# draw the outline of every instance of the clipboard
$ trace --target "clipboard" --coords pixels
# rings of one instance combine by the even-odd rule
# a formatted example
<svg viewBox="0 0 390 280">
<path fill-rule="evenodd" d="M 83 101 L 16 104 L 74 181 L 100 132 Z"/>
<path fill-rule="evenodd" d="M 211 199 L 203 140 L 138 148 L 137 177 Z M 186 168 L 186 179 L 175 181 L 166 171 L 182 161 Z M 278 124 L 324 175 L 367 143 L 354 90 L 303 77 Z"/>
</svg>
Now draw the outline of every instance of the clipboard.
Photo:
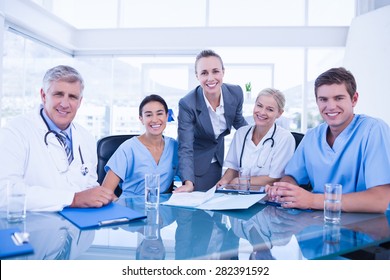
<svg viewBox="0 0 390 280">
<path fill-rule="evenodd" d="M 282 203 L 278 202 L 275 202 L 266 200 L 263 200 L 259 201 L 260 204 L 272 206 L 276 207 L 280 209 L 285 209 L 293 211 L 295 210 L 303 212 L 312 212 L 315 210 L 309 209 L 292 208 L 284 208 L 282 207 Z"/>
<path fill-rule="evenodd" d="M 128 223 L 132 221 L 146 218 L 146 215 L 133 210 L 129 208 L 113 202 L 100 208 L 74 208 L 66 207 L 58 213 L 68 220 L 81 229 L 93 229 L 102 227 Z"/>
<path fill-rule="evenodd" d="M 235 185 L 231 184 L 225 184 L 227 185 L 223 185 L 216 189 L 216 193 L 235 194 L 239 194 L 243 191 L 238 189 L 237 188 L 236 190 Z M 259 190 L 250 190 L 249 194 L 264 194 L 265 192 L 265 187 L 263 186 L 259 186 Z"/>
<path fill-rule="evenodd" d="M 28 240 L 28 234 L 19 232 L 21 231 L 17 228 L 6 229 L 0 230 L 0 259 L 12 257 L 20 255 L 32 254 L 34 251 L 32 246 Z"/>
<path fill-rule="evenodd" d="M 218 189 L 214 192 L 218 193 L 233 194 L 237 194 L 237 195 L 242 193 L 242 190 L 230 189 Z M 249 194 L 263 194 L 266 192 L 262 191 L 254 190 L 250 190 Z"/>
</svg>

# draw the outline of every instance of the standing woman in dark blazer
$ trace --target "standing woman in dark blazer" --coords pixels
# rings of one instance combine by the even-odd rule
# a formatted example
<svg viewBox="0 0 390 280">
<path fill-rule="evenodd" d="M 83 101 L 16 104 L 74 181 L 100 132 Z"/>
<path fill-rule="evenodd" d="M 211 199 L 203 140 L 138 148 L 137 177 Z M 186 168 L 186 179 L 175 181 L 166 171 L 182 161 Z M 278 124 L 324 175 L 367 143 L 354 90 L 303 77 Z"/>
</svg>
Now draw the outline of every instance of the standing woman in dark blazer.
<svg viewBox="0 0 390 280">
<path fill-rule="evenodd" d="M 222 175 L 222 167 L 224 159 L 224 137 L 230 133 L 232 126 L 236 129 L 247 124 L 242 114 L 243 96 L 243 92 L 240 86 L 227 84 L 223 84 L 224 66 L 221 57 L 212 50 L 203 50 L 197 55 L 195 63 L 195 75 L 201 84 L 191 91 L 179 101 L 178 127 L 179 157 L 179 169 L 184 185 L 177 189 L 176 192 L 193 190 L 198 191 L 206 191 L 215 185 Z"/>
</svg>

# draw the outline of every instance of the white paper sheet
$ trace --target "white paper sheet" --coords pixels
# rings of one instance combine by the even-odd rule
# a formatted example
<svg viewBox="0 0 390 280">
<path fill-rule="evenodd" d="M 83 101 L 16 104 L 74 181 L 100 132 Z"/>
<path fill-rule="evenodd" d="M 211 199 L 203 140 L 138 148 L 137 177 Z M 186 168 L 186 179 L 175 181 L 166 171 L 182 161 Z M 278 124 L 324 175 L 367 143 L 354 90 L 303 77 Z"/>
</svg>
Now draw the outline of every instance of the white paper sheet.
<svg viewBox="0 0 390 280">
<path fill-rule="evenodd" d="M 267 194 L 257 194 L 243 195 L 231 194 L 215 193 L 216 187 L 212 187 L 209 191 L 205 192 L 179 193 L 174 193 L 168 201 L 161 203 L 163 205 L 177 206 L 191 208 L 195 208 L 205 210 L 221 210 L 242 209 L 246 209 L 256 203 L 263 198 Z"/>
</svg>

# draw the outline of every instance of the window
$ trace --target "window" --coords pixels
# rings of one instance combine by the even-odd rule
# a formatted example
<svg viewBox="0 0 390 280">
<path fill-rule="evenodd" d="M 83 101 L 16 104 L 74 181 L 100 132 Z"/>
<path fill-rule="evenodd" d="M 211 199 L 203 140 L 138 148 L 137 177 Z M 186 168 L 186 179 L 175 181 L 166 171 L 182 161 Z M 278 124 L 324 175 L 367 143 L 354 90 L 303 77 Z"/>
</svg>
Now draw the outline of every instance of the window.
<svg viewBox="0 0 390 280">
<path fill-rule="evenodd" d="M 0 101 L 1 108 L 0 109 L 1 125 L 5 124 L 8 119 L 37 107 L 40 103 L 40 93 L 41 83 L 44 73 L 51 65 L 58 64 L 72 64 L 73 59 L 52 49 L 18 35 L 11 32 L 5 32 L 4 41 L 3 68 L 3 80 L 2 97 Z"/>
<path fill-rule="evenodd" d="M 69 64 L 79 70 L 85 80 L 84 98 L 76 120 L 90 130 L 97 139 L 110 134 L 133 133 L 141 133 L 142 127 L 138 119 L 138 106 L 143 97 L 152 93 L 161 94 L 177 117 L 178 100 L 198 84 L 194 71 L 195 51 L 173 50 L 174 55 L 161 54 L 149 55 L 141 50 L 133 51 L 131 55 L 112 54 L 101 56 L 85 53 L 81 56 L 67 56 L 52 48 L 6 30 L 4 38 L 3 77 L 3 94 L 0 100 L 2 125 L 11 117 L 32 109 L 40 104 L 39 92 L 43 75 L 48 68 L 58 64 Z M 354 15 L 355 0 L 340 1 L 334 0 L 277 0 L 273 1 L 259 0 L 244 0 L 240 1 L 228 0 L 189 0 L 184 2 L 180 0 L 170 0 L 162 2 L 158 0 L 137 1 L 133 0 L 110 1 L 110 6 L 103 0 L 64 1 L 54 0 L 33 0 L 79 28 L 113 27 L 178 27 L 259 26 L 348 25 Z M 303 131 L 318 124 L 321 120 L 315 103 L 313 91 L 313 79 L 328 68 L 342 65 L 344 47 L 288 47 L 284 46 L 268 47 L 245 47 L 207 46 L 221 55 L 226 69 L 224 82 L 238 84 L 244 89 L 245 83 L 252 82 L 252 93 L 245 93 L 244 114 L 251 122 L 254 100 L 260 90 L 266 87 L 274 87 L 284 92 L 286 99 L 286 106 L 284 115 L 289 121 L 287 126 L 292 130 Z M 169 136 L 176 137 L 177 129 L 177 121 L 168 124 L 166 132 Z M 332 17 L 322 17 L 325 10 L 332 10 Z M 251 40 L 251 38 L 236 38 L 240 40 Z M 153 10 L 147 10 L 152 4 Z"/>
</svg>

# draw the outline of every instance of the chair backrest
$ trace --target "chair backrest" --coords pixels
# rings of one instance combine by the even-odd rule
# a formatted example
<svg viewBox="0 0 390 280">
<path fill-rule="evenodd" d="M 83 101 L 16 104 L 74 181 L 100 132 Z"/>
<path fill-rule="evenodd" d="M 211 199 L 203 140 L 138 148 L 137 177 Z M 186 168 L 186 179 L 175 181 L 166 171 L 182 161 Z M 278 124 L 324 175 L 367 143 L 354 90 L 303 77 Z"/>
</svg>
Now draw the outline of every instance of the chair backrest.
<svg viewBox="0 0 390 280">
<path fill-rule="evenodd" d="M 295 149 L 297 148 L 302 139 L 303 139 L 304 135 L 303 133 L 295 132 L 291 132 L 295 140 L 296 145 Z M 309 191 L 313 190 L 312 189 L 312 185 L 311 187 L 310 181 L 308 184 L 304 185 L 299 185 L 303 188 Z"/>
<path fill-rule="evenodd" d="M 303 139 L 304 135 L 303 133 L 295 132 L 291 132 L 295 140 L 296 145 L 295 149 L 297 148 L 302 139 Z"/>
<path fill-rule="evenodd" d="M 104 168 L 110 158 L 117 149 L 122 143 L 136 135 L 114 135 L 110 136 L 104 137 L 98 140 L 97 145 L 98 164 L 97 167 L 98 180 L 99 184 L 103 184 L 102 183 L 106 174 Z"/>
</svg>

